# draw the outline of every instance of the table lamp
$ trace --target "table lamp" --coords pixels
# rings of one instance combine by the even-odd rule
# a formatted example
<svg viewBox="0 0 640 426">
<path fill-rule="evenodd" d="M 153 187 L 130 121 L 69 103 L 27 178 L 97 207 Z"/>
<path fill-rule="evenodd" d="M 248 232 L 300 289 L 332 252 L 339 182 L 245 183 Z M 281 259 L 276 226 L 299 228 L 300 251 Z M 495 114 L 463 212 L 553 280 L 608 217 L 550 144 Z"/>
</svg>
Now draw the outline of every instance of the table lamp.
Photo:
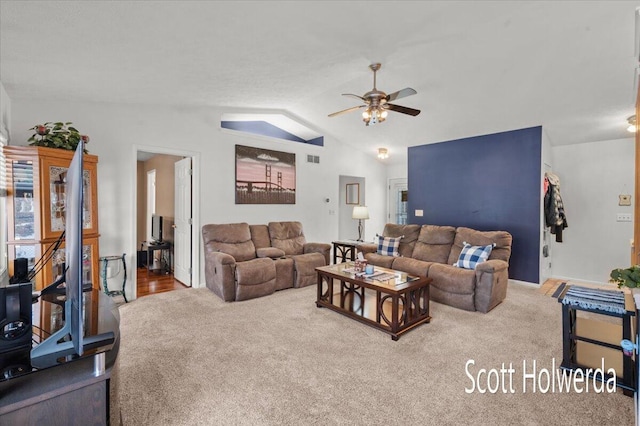
<svg viewBox="0 0 640 426">
<path fill-rule="evenodd" d="M 363 220 L 369 219 L 368 207 L 364 206 L 354 206 L 352 214 L 352 219 L 358 219 L 358 241 L 363 241 L 362 238 L 363 224 Z"/>
</svg>

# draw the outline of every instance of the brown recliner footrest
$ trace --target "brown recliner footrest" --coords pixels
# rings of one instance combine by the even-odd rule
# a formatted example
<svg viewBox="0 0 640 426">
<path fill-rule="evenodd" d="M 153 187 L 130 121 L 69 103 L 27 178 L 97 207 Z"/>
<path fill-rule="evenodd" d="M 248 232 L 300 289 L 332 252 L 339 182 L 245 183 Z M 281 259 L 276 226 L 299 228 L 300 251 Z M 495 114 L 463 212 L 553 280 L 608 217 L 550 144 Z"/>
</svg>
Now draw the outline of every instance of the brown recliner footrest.
<svg viewBox="0 0 640 426">
<path fill-rule="evenodd" d="M 259 258 L 243 262 L 237 263 L 235 272 L 236 276 L 236 296 L 235 300 L 244 300 L 271 294 L 275 291 L 275 281 L 276 275 L 275 268 L 275 264 L 273 260 L 269 258 Z"/>
<path fill-rule="evenodd" d="M 291 257 L 294 261 L 295 274 L 296 272 L 294 287 L 297 288 L 303 287 L 315 284 L 317 281 L 317 274 L 315 270 L 316 267 L 325 266 L 326 262 L 325 257 L 319 253 L 309 253 L 301 255 L 295 255 Z"/>
</svg>

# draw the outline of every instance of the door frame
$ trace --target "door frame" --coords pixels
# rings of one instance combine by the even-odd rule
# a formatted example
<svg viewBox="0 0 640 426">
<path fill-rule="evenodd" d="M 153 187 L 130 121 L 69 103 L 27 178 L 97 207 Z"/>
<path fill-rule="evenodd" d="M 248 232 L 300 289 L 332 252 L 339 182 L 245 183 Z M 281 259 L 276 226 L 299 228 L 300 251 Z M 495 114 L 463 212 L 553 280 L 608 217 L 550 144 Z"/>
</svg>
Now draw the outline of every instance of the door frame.
<svg viewBox="0 0 640 426">
<path fill-rule="evenodd" d="M 134 144 L 132 147 L 131 166 L 130 165 L 133 178 L 133 188 L 131 202 L 134 210 L 131 220 L 131 231 L 129 247 L 132 253 L 137 253 L 137 190 L 138 186 L 137 165 L 137 155 L 139 151 L 157 154 L 162 154 L 186 157 L 191 157 L 192 161 L 192 195 L 191 199 L 192 209 L 192 237 L 191 246 L 192 268 L 192 288 L 199 288 L 203 286 L 200 280 L 200 240 L 199 236 L 200 226 L 200 202 L 199 198 L 200 192 L 200 153 L 198 152 L 155 146 Z M 136 274 L 131 274 L 133 285 L 131 290 L 128 294 L 129 301 L 137 299 L 137 279 Z"/>
</svg>

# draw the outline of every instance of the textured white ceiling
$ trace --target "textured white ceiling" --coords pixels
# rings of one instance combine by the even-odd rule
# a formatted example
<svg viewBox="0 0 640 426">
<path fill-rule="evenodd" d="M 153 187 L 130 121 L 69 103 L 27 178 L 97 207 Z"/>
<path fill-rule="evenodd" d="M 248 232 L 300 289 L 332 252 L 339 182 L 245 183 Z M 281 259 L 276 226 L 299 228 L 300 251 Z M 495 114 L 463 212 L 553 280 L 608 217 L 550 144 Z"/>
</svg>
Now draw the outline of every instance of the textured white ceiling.
<svg viewBox="0 0 640 426">
<path fill-rule="evenodd" d="M 79 101 L 210 106 L 229 107 L 234 113 L 243 108 L 284 110 L 312 125 L 320 132 L 374 153 L 380 145 L 388 147 L 396 159 L 410 146 L 539 125 L 543 126 L 554 145 L 625 138 L 625 119 L 634 113 L 635 34 L 635 11 L 640 1 L 564 2 L 521 1 L 471 2 L 317 2 L 109 1 L 17 2 L 3 0 L 0 4 L 0 77 L 11 99 L 53 99 L 61 97 Z M 417 118 L 394 113 L 382 124 L 365 128 L 358 111 L 328 119 L 327 114 L 359 104 L 341 93 L 363 94 L 373 86 L 369 63 L 382 62 L 377 88 L 388 93 L 410 86 L 419 93 L 395 103 L 423 110 Z"/>
</svg>

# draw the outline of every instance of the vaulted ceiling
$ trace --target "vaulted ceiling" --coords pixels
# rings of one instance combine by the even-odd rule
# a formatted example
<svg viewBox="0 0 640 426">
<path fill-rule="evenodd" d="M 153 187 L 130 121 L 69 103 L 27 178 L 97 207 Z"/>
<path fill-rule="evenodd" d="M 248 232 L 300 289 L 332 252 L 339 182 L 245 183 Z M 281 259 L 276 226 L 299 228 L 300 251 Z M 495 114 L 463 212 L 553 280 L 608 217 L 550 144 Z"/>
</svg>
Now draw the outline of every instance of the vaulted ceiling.
<svg viewBox="0 0 640 426">
<path fill-rule="evenodd" d="M 406 158 L 406 147 L 532 126 L 543 125 L 553 145 L 626 138 L 625 119 L 634 113 L 634 77 L 637 72 L 635 14 L 640 1 L 564 2 L 521 1 L 365 2 L 312 1 L 278 2 L 150 1 L 20 2 L 3 0 L 0 4 L 0 79 L 12 100 L 64 99 L 79 101 L 198 106 L 219 106 L 231 109 L 284 110 L 301 119 L 321 133 L 373 153 L 380 146 L 388 147 L 393 159 Z M 358 105 L 357 99 L 340 96 L 344 93 L 363 94 L 372 88 L 372 74 L 367 65 L 381 61 L 377 87 L 388 93 L 410 86 L 419 93 L 395 102 L 423 111 L 417 118 L 391 112 L 385 123 L 366 127 L 357 112 L 329 118 L 327 114 Z"/>
</svg>

